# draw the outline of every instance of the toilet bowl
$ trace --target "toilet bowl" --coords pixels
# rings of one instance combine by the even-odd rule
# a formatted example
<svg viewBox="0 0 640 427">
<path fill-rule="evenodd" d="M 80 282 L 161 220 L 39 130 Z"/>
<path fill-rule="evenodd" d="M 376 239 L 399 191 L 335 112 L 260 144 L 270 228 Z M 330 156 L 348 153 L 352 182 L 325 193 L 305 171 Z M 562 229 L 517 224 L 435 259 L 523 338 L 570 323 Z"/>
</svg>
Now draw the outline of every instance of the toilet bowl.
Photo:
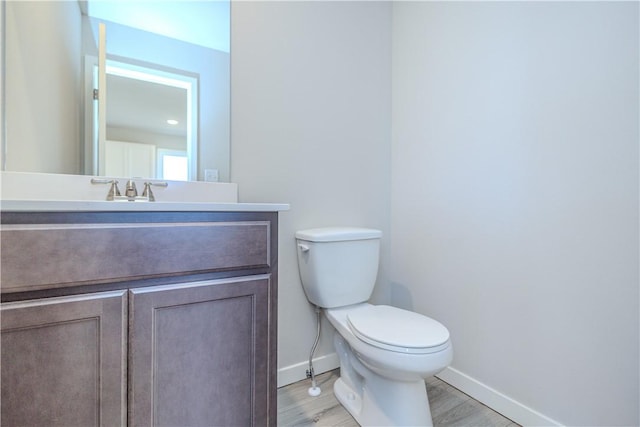
<svg viewBox="0 0 640 427">
<path fill-rule="evenodd" d="M 377 306 L 364 303 L 341 308 L 325 309 L 325 315 L 336 330 L 334 342 L 340 361 L 340 379 L 334 384 L 334 392 L 338 400 L 352 415 L 360 425 L 391 425 L 428 426 L 432 424 L 424 380 L 440 371 L 450 364 L 453 354 L 448 332 L 441 324 L 425 316 L 388 306 Z M 386 333 L 406 322 L 409 329 L 399 329 L 395 337 Z M 372 327 L 387 321 L 389 327 L 386 332 Z"/>
<path fill-rule="evenodd" d="M 415 313 L 389 306 L 379 306 L 363 303 L 352 306 L 325 310 L 326 317 L 355 353 L 368 368 L 383 376 L 400 381 L 410 381 L 427 378 L 439 372 L 451 362 L 452 349 L 447 329 L 437 321 Z M 387 323 L 387 330 L 373 329 L 378 323 Z M 394 331 L 397 336 L 391 336 Z M 406 326 L 401 330 L 401 325 Z"/>
<path fill-rule="evenodd" d="M 335 329 L 334 344 L 340 363 L 340 378 L 335 382 L 334 392 L 338 400 L 361 426 L 431 426 L 432 422 L 424 379 L 444 369 L 452 360 L 453 352 L 448 329 L 435 320 L 417 313 L 385 305 L 372 305 L 367 302 L 373 290 L 378 266 L 380 231 L 371 229 L 342 227 L 302 230 L 296 233 L 300 274 L 305 293 L 312 304 L 323 308 L 327 318 Z"/>
</svg>

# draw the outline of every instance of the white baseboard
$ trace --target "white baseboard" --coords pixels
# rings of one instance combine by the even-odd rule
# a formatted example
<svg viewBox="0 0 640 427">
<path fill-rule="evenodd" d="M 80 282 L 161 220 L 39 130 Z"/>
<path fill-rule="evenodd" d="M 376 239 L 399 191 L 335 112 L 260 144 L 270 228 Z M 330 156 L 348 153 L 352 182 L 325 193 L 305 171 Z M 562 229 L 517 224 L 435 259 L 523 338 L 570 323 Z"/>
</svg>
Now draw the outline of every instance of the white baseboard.
<svg viewBox="0 0 640 427">
<path fill-rule="evenodd" d="M 523 426 L 562 426 L 562 424 L 524 405 L 488 386 L 457 370 L 454 368 L 448 367 L 437 375 L 437 377 L 499 413 L 519 424 Z"/>
<path fill-rule="evenodd" d="M 306 379 L 306 371 L 308 368 L 308 361 L 303 362 L 278 369 L 277 381 L 278 387 L 280 387 Z M 327 355 L 317 357 L 313 359 L 314 373 L 317 375 L 335 369 L 339 367 L 339 360 L 336 353 L 332 353 Z"/>
</svg>

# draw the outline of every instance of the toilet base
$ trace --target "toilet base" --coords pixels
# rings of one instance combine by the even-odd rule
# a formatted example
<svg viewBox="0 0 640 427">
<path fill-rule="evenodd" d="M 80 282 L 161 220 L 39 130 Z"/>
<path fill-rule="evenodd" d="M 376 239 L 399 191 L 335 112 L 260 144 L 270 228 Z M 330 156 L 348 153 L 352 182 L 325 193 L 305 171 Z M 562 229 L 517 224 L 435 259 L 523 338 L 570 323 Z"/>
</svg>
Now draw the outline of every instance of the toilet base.
<svg viewBox="0 0 640 427">
<path fill-rule="evenodd" d="M 340 377 L 334 384 L 334 393 L 337 399 L 361 426 L 433 426 L 427 394 L 425 380 L 407 381 L 392 380 L 376 373 L 362 364 L 353 354 L 347 344 L 337 332 L 334 336 L 334 343 L 339 356 L 341 368 Z"/>
<path fill-rule="evenodd" d="M 362 408 L 362 399 L 344 382 L 342 378 L 338 378 L 335 382 L 333 388 L 334 394 L 343 407 L 356 419 L 360 425 L 363 425 L 359 418 Z"/>
<path fill-rule="evenodd" d="M 416 383 L 404 383 L 388 384 L 392 389 L 384 388 L 384 396 L 376 396 L 373 390 L 366 385 L 361 397 L 344 382 L 340 377 L 334 384 L 334 393 L 337 399 L 361 426 L 433 426 L 424 382 Z"/>
</svg>

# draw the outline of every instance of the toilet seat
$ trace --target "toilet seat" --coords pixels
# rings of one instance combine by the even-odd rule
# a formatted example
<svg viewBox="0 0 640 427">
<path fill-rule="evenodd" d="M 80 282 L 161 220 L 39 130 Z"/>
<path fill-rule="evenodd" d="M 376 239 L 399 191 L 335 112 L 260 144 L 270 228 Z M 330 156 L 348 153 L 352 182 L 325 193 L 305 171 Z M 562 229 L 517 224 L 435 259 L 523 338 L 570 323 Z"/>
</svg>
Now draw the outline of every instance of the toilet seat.
<svg viewBox="0 0 640 427">
<path fill-rule="evenodd" d="M 449 332 L 444 326 L 435 320 L 417 313 L 385 305 L 369 305 L 360 309 L 347 314 L 347 321 L 350 329 L 356 337 L 365 342 L 376 347 L 396 352 L 420 354 L 440 352 L 449 346 Z"/>
</svg>

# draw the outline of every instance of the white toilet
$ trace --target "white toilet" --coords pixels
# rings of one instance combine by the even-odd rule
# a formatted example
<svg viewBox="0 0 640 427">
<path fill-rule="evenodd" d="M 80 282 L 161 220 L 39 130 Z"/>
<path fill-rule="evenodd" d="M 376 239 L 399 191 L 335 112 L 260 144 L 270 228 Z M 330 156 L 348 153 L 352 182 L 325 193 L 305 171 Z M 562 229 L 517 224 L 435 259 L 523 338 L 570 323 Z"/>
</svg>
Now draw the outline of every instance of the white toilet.
<svg viewBox="0 0 640 427">
<path fill-rule="evenodd" d="M 432 422 L 424 380 L 445 368 L 451 362 L 453 353 L 448 330 L 437 321 L 416 313 L 385 305 L 372 305 L 367 302 L 373 290 L 377 276 L 381 231 L 362 228 L 333 227 L 296 231 L 298 261 L 302 283 L 308 299 L 311 303 L 323 308 L 327 317 L 336 330 L 334 344 L 340 360 L 340 378 L 335 382 L 334 393 L 340 402 L 362 426 L 400 425 L 431 426 Z"/>
</svg>

